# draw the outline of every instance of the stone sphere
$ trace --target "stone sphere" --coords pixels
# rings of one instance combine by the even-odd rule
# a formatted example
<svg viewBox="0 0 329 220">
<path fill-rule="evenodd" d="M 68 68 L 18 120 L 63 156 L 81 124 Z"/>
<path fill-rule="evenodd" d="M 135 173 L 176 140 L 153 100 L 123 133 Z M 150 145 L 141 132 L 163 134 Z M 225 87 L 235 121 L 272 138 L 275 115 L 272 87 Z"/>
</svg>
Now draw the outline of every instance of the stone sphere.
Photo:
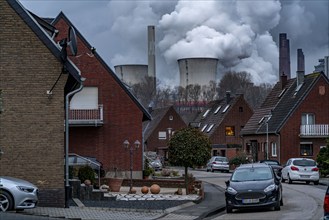
<svg viewBox="0 0 329 220">
<path fill-rule="evenodd" d="M 143 194 L 147 194 L 149 192 L 149 188 L 147 186 L 143 186 L 141 189 L 141 191 Z"/>
<path fill-rule="evenodd" d="M 160 192 L 160 186 L 156 184 L 153 184 L 150 189 L 150 192 L 153 194 L 159 194 Z"/>
<path fill-rule="evenodd" d="M 90 186 L 91 185 L 91 181 L 88 179 L 87 178 L 84 182 L 84 183 L 86 186 Z"/>
<path fill-rule="evenodd" d="M 136 192 L 137 192 L 135 188 L 132 188 L 130 192 L 132 194 L 136 194 Z"/>
</svg>

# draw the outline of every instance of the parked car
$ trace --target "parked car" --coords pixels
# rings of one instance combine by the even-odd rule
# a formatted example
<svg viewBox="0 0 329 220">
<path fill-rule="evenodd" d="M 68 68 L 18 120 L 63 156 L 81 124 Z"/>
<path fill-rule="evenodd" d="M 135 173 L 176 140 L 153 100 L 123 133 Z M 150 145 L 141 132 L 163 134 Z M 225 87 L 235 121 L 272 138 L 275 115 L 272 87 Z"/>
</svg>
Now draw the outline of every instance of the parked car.
<svg viewBox="0 0 329 220">
<path fill-rule="evenodd" d="M 294 181 L 305 181 L 307 185 L 308 184 L 313 181 L 314 185 L 318 185 L 319 183 L 319 168 L 318 168 L 316 163 L 313 159 L 303 158 L 290 158 L 285 165 L 282 170 L 282 182 L 285 182 L 287 179 L 289 184 L 290 184 Z"/>
<path fill-rule="evenodd" d="M 274 170 L 276 174 L 280 177 L 281 177 L 281 173 L 283 166 L 280 166 L 282 165 L 278 162 L 280 161 L 274 160 L 261 160 L 259 162 L 261 163 L 265 163 L 271 166 Z"/>
<path fill-rule="evenodd" d="M 38 202 L 38 188 L 30 182 L 20 179 L 12 177 L 4 176 L 0 176 L 0 211 L 21 210 L 35 208 Z"/>
<path fill-rule="evenodd" d="M 229 172 L 229 162 L 228 158 L 221 156 L 214 156 L 208 161 L 206 171 L 209 172 L 209 171 L 214 172 L 216 170 L 223 172 Z"/>
<path fill-rule="evenodd" d="M 157 158 L 158 159 L 156 159 L 152 161 L 150 161 L 150 165 L 155 171 L 162 170 L 162 165 L 161 160 Z"/>
<path fill-rule="evenodd" d="M 324 208 L 324 216 L 323 220 L 329 220 L 329 187 L 328 185 L 327 189 L 324 199 L 323 210 Z"/>
<path fill-rule="evenodd" d="M 273 169 L 268 165 L 264 163 L 253 163 L 249 164 L 243 164 L 236 168 L 231 176 L 230 180 L 225 182 L 227 187 L 225 191 L 226 207 L 227 213 L 232 213 L 233 209 L 274 207 L 274 210 L 280 210 L 280 208 L 283 204 L 282 195 L 282 186 L 279 178 L 275 174 Z"/>
</svg>

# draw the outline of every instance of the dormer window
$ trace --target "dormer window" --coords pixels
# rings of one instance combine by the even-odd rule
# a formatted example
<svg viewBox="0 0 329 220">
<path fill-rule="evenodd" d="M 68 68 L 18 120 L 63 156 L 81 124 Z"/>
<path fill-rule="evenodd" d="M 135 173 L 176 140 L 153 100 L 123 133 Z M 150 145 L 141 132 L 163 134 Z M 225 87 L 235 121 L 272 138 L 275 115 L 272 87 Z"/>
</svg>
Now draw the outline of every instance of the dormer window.
<svg viewBox="0 0 329 220">
<path fill-rule="evenodd" d="M 221 108 L 222 106 L 221 105 L 217 107 L 214 113 L 215 114 L 217 114 Z"/>
<path fill-rule="evenodd" d="M 230 106 L 231 105 L 225 105 L 227 106 L 223 109 L 222 113 L 225 113 L 228 109 Z"/>
</svg>

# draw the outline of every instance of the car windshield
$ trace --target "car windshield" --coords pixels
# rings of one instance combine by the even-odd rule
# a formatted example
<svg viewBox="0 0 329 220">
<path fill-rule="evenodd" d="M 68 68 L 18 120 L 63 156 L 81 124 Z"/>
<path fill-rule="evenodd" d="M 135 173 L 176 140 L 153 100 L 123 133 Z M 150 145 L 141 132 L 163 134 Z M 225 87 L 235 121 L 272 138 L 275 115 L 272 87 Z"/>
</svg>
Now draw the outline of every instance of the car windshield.
<svg viewBox="0 0 329 220">
<path fill-rule="evenodd" d="M 275 161 L 265 161 L 263 162 L 269 165 L 279 165 L 279 163 Z"/>
<path fill-rule="evenodd" d="M 271 168 L 267 167 L 253 167 L 251 168 L 241 168 L 236 170 L 233 174 L 231 178 L 231 181 L 241 182 L 244 181 L 255 181 L 272 179 L 272 175 Z"/>
<path fill-rule="evenodd" d="M 215 161 L 218 162 L 228 162 L 228 159 L 226 158 L 215 158 Z"/>
<path fill-rule="evenodd" d="M 293 165 L 300 166 L 316 166 L 316 162 L 312 160 L 294 160 L 293 163 Z"/>
</svg>

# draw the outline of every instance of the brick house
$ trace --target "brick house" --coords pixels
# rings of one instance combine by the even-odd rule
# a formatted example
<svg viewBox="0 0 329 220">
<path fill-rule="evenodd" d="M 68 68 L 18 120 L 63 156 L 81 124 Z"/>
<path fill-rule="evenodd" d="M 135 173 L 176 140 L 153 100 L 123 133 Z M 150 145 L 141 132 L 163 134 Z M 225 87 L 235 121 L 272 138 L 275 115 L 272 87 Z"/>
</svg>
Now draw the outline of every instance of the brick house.
<svg viewBox="0 0 329 220">
<path fill-rule="evenodd" d="M 202 132 L 208 136 L 212 145 L 212 156 L 218 155 L 221 156 L 225 156 L 230 159 L 234 157 L 242 147 L 242 140 L 240 136 L 240 132 L 249 119 L 253 115 L 253 110 L 245 100 L 243 95 L 239 94 L 234 97 L 233 98 L 229 92 L 227 92 L 226 97 L 223 99 L 210 102 L 198 116 L 190 123 L 190 127 L 191 126 L 199 128 Z"/>
<path fill-rule="evenodd" d="M 66 16 L 61 12 L 51 23 L 59 32 L 55 40 L 56 41 L 64 37 L 69 27 L 73 27 L 76 31 L 78 46 L 78 55 L 70 58 L 80 70 L 82 77 L 86 78 L 82 91 L 74 96 L 70 103 L 70 121 L 69 152 L 77 154 L 84 157 L 90 157 L 95 158 L 102 163 L 107 176 L 113 176 L 118 170 L 123 177 L 129 177 L 130 161 L 129 154 L 129 150 L 124 148 L 123 143 L 127 139 L 131 145 L 137 140 L 143 144 L 142 129 L 142 122 L 151 119 L 151 117 L 147 110 L 142 106 L 105 62 L 92 47 L 79 31 L 74 26 Z M 142 178 L 143 158 L 143 146 L 133 152 L 133 178 Z"/>
<path fill-rule="evenodd" d="M 54 206 L 63 207 L 65 202 L 64 175 L 64 135 L 63 118 L 65 113 L 64 98 L 67 94 L 80 86 L 80 79 L 79 70 L 72 64 L 70 60 L 62 61 L 61 50 L 48 34 L 52 32 L 51 28 L 46 32 L 28 11 L 16 0 L 0 1 L 0 24 L 1 28 L 0 37 L 0 101 L 0 147 L 3 154 L 0 160 L 0 174 L 24 179 L 33 183 L 39 187 L 39 206 Z M 52 96 L 46 92 L 52 89 Z"/>
<path fill-rule="evenodd" d="M 321 72 L 304 75 L 304 72 L 297 72 L 297 77 L 292 79 L 287 80 L 287 76 L 282 75 L 279 82 L 275 85 L 259 109 L 257 109 L 244 128 L 241 133 L 243 138 L 244 145 L 244 149 L 249 156 L 255 161 L 266 158 L 266 152 L 268 152 L 268 158 L 277 160 L 284 164 L 290 157 L 303 157 L 315 159 L 322 146 L 326 146 L 325 140 L 329 135 L 329 79 Z M 269 144 L 267 148 L 267 141 Z"/>
<path fill-rule="evenodd" d="M 156 152 L 160 156 L 166 161 L 168 158 L 168 142 L 170 138 L 176 130 L 178 130 L 187 126 L 186 124 L 179 114 L 178 114 L 173 106 L 166 107 L 154 109 L 150 109 L 149 111 L 152 117 L 152 121 L 145 121 L 143 124 L 143 130 L 145 145 L 145 151 L 151 151 Z"/>
</svg>

